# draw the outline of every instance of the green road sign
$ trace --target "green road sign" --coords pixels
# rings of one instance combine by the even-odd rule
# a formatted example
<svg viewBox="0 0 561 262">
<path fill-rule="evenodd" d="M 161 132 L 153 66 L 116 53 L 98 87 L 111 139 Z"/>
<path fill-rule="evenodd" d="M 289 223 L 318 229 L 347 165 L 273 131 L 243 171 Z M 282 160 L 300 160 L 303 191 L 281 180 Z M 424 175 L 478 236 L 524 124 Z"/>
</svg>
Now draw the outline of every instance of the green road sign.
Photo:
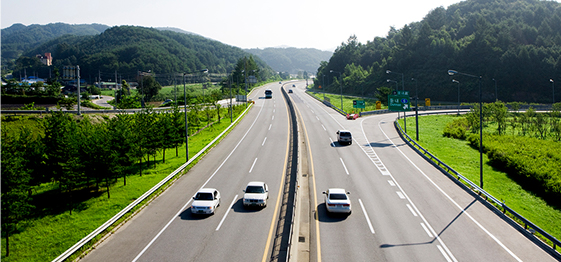
<svg viewBox="0 0 561 262">
<path fill-rule="evenodd" d="M 406 111 L 410 111 L 411 109 L 409 97 L 408 95 L 388 95 L 388 109 L 391 111 L 402 111 L 400 112 Z"/>
<path fill-rule="evenodd" d="M 365 107 L 365 101 L 363 100 L 353 100 L 353 108 L 360 108 L 364 109 Z"/>
</svg>

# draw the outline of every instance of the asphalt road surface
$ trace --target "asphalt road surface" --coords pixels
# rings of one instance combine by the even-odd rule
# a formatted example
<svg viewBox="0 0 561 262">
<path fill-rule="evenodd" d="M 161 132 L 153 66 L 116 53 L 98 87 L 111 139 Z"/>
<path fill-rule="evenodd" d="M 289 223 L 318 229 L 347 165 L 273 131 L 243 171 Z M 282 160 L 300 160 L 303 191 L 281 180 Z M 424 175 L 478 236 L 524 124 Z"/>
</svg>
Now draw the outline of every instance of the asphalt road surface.
<svg viewBox="0 0 561 262">
<path fill-rule="evenodd" d="M 555 261 L 552 257 L 466 192 L 409 148 L 400 138 L 393 125 L 397 113 L 384 114 L 349 120 L 304 93 L 304 85 L 298 85 L 291 96 L 303 120 L 304 131 L 309 143 L 310 167 L 310 194 L 312 227 L 310 261 L 317 261 Z M 348 216 L 327 214 L 322 192 L 332 187 L 344 188 L 351 193 L 352 214 Z M 350 130 L 353 135 L 353 145 L 339 145 L 335 131 L 340 129 Z"/>
<path fill-rule="evenodd" d="M 349 120 L 304 93 L 305 82 L 297 82 L 295 87 L 289 84 L 294 93 L 289 94 L 301 118 L 300 129 L 307 141 L 309 161 L 309 192 L 298 192 L 309 195 L 309 203 L 300 203 L 310 205 L 309 220 L 309 257 L 300 260 L 322 261 L 555 261 L 552 257 L 411 150 L 400 138 L 392 124 L 398 113 L 372 116 Z M 269 261 L 274 230 L 278 213 L 280 192 L 287 160 L 289 141 L 288 110 L 278 83 L 265 86 L 273 90 L 273 99 L 264 99 L 264 87 L 253 92 L 254 106 L 234 130 L 195 166 L 168 189 L 82 259 L 84 261 Z M 221 205 L 213 216 L 193 216 L 189 209 L 192 197 L 201 187 L 215 187 L 222 193 Z M 351 193 L 352 213 L 348 216 L 326 214 L 322 191 L 332 187 L 342 187 Z M 241 202 L 245 185 L 254 180 L 266 182 L 269 186 L 269 205 L 263 209 L 245 209 Z M 339 145 L 335 132 L 340 129 L 349 129 L 353 135 L 353 145 Z"/>
<path fill-rule="evenodd" d="M 264 99 L 264 88 L 255 91 L 252 98 L 256 103 L 249 113 L 228 136 L 185 175 L 175 182 L 172 186 L 85 257 L 82 261 L 259 261 L 270 258 L 273 229 L 276 225 L 276 221 L 279 203 L 279 194 L 285 168 L 288 146 L 289 127 L 287 106 L 280 92 L 280 84 L 274 83 L 266 86 L 273 90 L 273 99 Z M 189 210 L 191 199 L 199 188 L 208 187 L 219 189 L 222 202 L 213 216 L 194 216 Z M 268 184 L 269 190 L 268 207 L 261 209 L 245 209 L 242 204 L 243 190 L 249 181 L 263 181 Z"/>
</svg>

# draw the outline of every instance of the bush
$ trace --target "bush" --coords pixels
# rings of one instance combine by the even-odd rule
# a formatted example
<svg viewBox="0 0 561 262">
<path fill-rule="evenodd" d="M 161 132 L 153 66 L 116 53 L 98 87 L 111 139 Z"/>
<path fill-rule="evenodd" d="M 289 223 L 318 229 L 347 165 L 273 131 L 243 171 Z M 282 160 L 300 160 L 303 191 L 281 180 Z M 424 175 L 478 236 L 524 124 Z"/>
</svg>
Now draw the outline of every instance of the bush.
<svg viewBox="0 0 561 262">
<path fill-rule="evenodd" d="M 483 150 L 487 154 L 492 166 L 505 171 L 515 179 L 522 185 L 529 188 L 535 192 L 544 192 L 544 197 L 551 199 L 555 205 L 561 205 L 561 172 L 559 168 L 559 163 L 561 163 L 561 144 L 557 142 L 546 141 L 530 137 L 511 136 L 485 135 L 483 141 Z M 475 147 L 479 147 L 479 135 L 473 134 L 468 137 L 471 146 Z"/>
<path fill-rule="evenodd" d="M 446 125 L 443 132 L 443 136 L 448 137 L 465 140 L 466 138 L 466 131 L 469 130 L 469 124 L 467 119 L 463 117 L 456 119 Z"/>
</svg>

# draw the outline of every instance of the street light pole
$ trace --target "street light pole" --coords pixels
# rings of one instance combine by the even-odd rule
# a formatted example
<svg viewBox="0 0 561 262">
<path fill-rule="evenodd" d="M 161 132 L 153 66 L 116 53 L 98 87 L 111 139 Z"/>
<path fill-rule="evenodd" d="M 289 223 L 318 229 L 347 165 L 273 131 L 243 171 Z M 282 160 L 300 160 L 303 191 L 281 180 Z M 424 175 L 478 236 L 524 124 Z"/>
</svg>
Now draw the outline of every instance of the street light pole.
<svg viewBox="0 0 561 262">
<path fill-rule="evenodd" d="M 491 79 L 494 81 L 495 85 L 495 95 L 496 101 L 498 101 L 498 97 L 497 86 L 497 82 L 495 78 Z"/>
<path fill-rule="evenodd" d="M 186 147 L 186 162 L 190 161 L 189 160 L 188 143 L 188 124 L 187 107 L 186 92 L 185 77 L 186 73 L 183 73 L 183 77 L 184 93 L 184 103 L 185 121 L 185 126 L 186 132 L 185 130 L 186 139 L 185 137 Z"/>
<path fill-rule="evenodd" d="M 418 89 L 417 80 L 414 78 L 412 78 L 412 81 L 415 81 L 416 93 L 416 97 L 415 95 L 416 101 L 415 111 L 416 125 L 416 140 L 419 141 L 419 134 L 418 117 Z"/>
<path fill-rule="evenodd" d="M 554 84 L 554 80 L 552 79 L 550 79 L 550 81 L 552 84 L 553 98 L 553 104 L 555 104 L 555 99 Z"/>
<path fill-rule="evenodd" d="M 456 114 L 460 115 L 460 82 L 454 79 L 452 81 L 453 83 L 457 83 L 458 85 L 458 113 Z"/>
<path fill-rule="evenodd" d="M 332 70 L 330 70 L 330 72 L 335 73 L 339 73 L 340 84 L 340 88 L 341 110 L 342 111 L 344 112 L 343 106 L 342 89 L 342 79 L 341 72 L 336 71 Z"/>
<path fill-rule="evenodd" d="M 482 97 L 481 88 L 482 80 L 482 76 L 477 76 L 469 74 L 463 73 L 453 70 L 448 70 L 448 74 L 451 76 L 455 74 L 458 74 L 467 76 L 480 79 L 479 80 L 479 129 L 480 137 L 479 142 L 480 164 L 480 188 L 483 189 L 483 171 L 482 140 L 482 129 L 483 123 L 482 110 L 483 112 L 482 103 Z"/>
</svg>

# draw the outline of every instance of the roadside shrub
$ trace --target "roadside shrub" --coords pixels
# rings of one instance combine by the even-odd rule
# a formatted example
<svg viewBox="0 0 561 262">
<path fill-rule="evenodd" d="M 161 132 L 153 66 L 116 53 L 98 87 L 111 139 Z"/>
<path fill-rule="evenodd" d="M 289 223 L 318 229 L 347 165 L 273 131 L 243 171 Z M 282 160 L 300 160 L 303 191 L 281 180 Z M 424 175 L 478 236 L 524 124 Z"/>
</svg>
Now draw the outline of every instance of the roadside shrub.
<svg viewBox="0 0 561 262">
<path fill-rule="evenodd" d="M 466 138 L 466 133 L 469 129 L 469 125 L 468 121 L 465 117 L 461 117 L 461 118 L 456 119 L 446 125 L 443 132 L 443 136 L 448 137 L 465 140 Z"/>
<path fill-rule="evenodd" d="M 561 143 L 557 142 L 546 141 L 536 138 L 531 137 L 511 136 L 485 135 L 483 141 L 483 150 L 487 154 L 492 166 L 505 171 L 522 185 L 530 189 L 535 192 L 543 192 L 545 197 L 551 200 L 557 206 L 561 205 L 561 172 L 559 168 L 559 163 L 561 163 Z M 470 134 L 468 139 L 472 147 L 478 148 L 479 144 L 479 136 L 475 134 Z"/>
</svg>

